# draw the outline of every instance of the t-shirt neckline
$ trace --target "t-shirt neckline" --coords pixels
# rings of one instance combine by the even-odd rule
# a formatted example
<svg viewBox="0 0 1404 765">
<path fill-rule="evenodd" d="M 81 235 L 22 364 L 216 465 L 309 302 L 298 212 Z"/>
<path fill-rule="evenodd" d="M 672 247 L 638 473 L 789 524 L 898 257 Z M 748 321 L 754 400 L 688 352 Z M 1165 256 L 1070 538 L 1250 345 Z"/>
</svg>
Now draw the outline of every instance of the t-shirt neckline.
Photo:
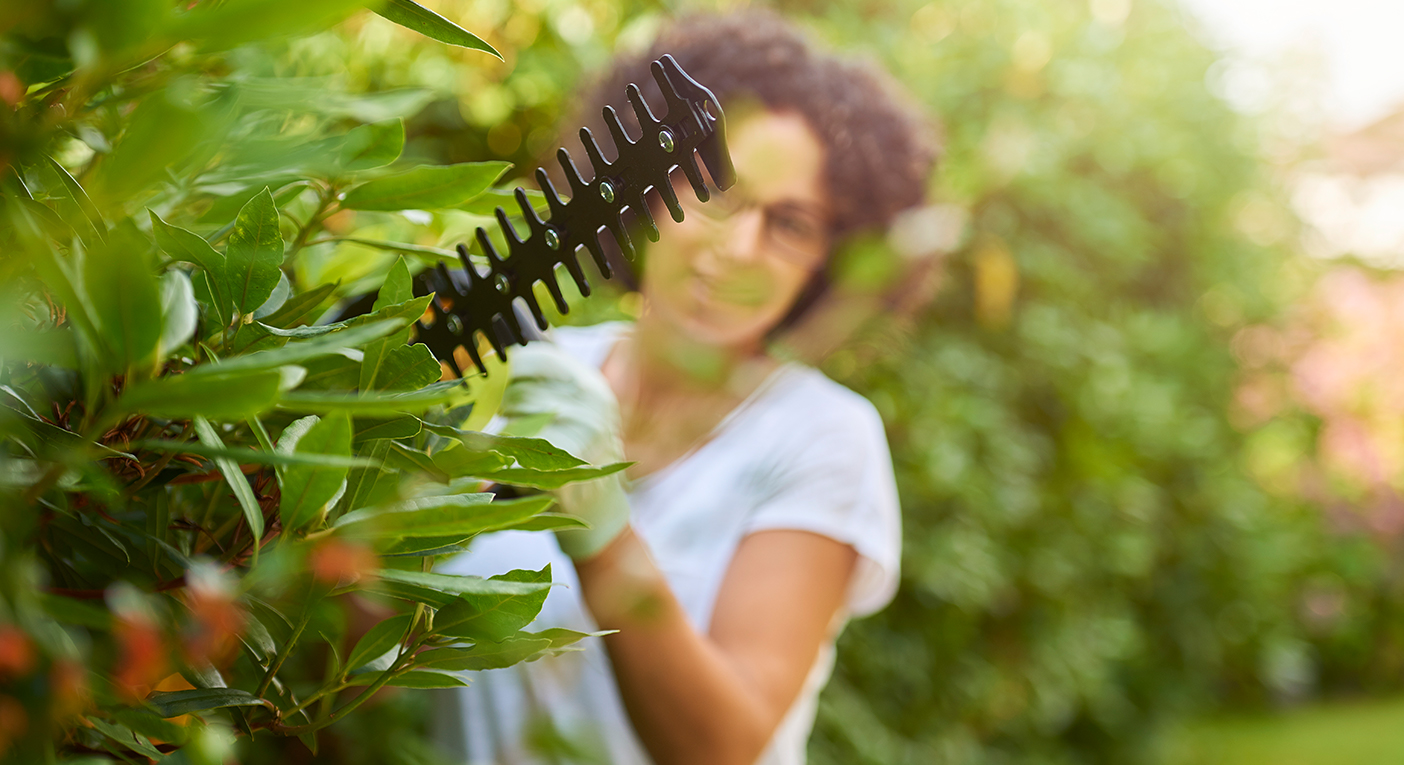
<svg viewBox="0 0 1404 765">
<path fill-rule="evenodd" d="M 650 488 L 706 447 L 719 440 L 744 411 L 750 409 L 765 395 L 776 389 L 781 379 L 800 366 L 795 361 L 782 361 L 745 397 L 724 416 L 701 438 L 680 455 L 662 467 L 637 479 L 629 480 L 627 490 L 632 493 Z M 632 323 L 622 322 L 596 360 L 596 366 L 602 373 L 604 363 L 614 351 L 619 342 L 634 329 Z"/>
</svg>

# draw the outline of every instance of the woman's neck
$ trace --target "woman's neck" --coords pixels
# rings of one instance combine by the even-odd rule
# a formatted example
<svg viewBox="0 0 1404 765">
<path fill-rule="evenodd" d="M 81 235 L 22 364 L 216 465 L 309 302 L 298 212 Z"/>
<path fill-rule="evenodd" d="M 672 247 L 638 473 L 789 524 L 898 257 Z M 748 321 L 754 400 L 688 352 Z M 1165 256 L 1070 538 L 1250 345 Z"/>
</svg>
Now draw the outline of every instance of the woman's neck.
<svg viewBox="0 0 1404 765">
<path fill-rule="evenodd" d="M 708 397 L 727 393 L 744 398 L 776 365 L 761 346 L 741 347 L 719 346 L 701 342 L 645 313 L 636 324 L 632 335 L 627 342 L 627 366 L 640 388 L 650 391 Z"/>
</svg>

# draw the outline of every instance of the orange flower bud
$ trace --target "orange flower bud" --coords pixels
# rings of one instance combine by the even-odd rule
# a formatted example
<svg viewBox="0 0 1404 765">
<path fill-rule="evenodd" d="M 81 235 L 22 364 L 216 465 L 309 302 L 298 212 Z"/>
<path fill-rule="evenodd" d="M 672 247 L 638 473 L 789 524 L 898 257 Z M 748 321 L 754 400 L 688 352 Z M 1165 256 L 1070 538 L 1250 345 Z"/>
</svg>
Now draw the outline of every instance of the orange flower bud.
<svg viewBox="0 0 1404 765">
<path fill-rule="evenodd" d="M 2 625 L 0 629 L 0 680 L 23 677 L 32 671 L 38 658 L 33 644 L 28 635 L 14 625 Z"/>
<path fill-rule="evenodd" d="M 318 545 L 309 556 L 309 565 L 314 576 L 320 581 L 333 586 L 338 586 L 358 581 L 372 576 L 379 567 L 378 557 L 369 546 L 333 538 Z"/>
</svg>

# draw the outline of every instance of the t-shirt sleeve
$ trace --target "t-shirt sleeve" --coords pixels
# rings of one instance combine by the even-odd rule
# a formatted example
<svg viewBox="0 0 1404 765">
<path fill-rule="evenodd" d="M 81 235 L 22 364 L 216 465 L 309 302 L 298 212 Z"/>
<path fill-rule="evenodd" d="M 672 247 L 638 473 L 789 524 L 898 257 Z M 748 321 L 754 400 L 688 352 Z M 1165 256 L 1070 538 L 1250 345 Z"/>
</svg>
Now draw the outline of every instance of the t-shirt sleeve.
<svg viewBox="0 0 1404 765">
<path fill-rule="evenodd" d="M 745 534 L 763 530 L 792 529 L 821 534 L 853 547 L 860 556 L 849 586 L 846 606 L 852 616 L 866 616 L 882 609 L 894 596 L 899 577 L 901 533 L 900 508 L 888 445 L 879 416 L 870 403 L 846 389 L 843 398 L 814 403 L 823 413 L 805 412 L 807 425 L 794 430 L 794 446 L 776 470 L 774 489 L 758 503 L 745 528 Z"/>
</svg>

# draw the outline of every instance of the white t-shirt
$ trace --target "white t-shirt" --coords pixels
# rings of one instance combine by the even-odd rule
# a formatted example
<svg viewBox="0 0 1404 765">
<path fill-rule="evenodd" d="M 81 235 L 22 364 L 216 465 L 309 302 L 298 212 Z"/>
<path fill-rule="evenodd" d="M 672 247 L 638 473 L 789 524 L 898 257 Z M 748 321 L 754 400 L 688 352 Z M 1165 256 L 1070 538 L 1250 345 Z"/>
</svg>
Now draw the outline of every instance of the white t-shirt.
<svg viewBox="0 0 1404 765">
<path fill-rule="evenodd" d="M 786 363 L 718 425 L 708 440 L 669 466 L 634 483 L 630 496 L 633 529 L 645 542 L 696 629 L 707 632 L 720 585 L 741 540 L 750 533 L 773 528 L 815 532 L 852 546 L 859 555 L 845 605 L 794 703 L 758 764 L 803 765 L 819 693 L 833 669 L 834 641 L 848 616 L 863 616 L 883 608 L 896 591 L 900 549 L 900 513 L 890 456 L 879 415 L 867 400 L 804 365 Z M 599 639 L 586 639 L 581 651 L 476 675 L 471 687 L 440 692 L 434 706 L 436 737 L 443 747 L 469 765 L 526 765 L 553 761 L 652 765 L 623 708 L 606 653 Z M 549 533 L 501 532 L 476 539 L 470 551 L 440 565 L 440 572 L 486 576 L 551 563 L 556 583 L 531 630 L 558 626 L 590 632 L 596 628 L 582 602 L 574 568 Z M 555 329 L 555 340 L 567 353 L 598 367 L 628 325 L 612 323 L 592 327 Z M 557 759 L 532 754 L 544 747 L 555 751 Z"/>
</svg>

